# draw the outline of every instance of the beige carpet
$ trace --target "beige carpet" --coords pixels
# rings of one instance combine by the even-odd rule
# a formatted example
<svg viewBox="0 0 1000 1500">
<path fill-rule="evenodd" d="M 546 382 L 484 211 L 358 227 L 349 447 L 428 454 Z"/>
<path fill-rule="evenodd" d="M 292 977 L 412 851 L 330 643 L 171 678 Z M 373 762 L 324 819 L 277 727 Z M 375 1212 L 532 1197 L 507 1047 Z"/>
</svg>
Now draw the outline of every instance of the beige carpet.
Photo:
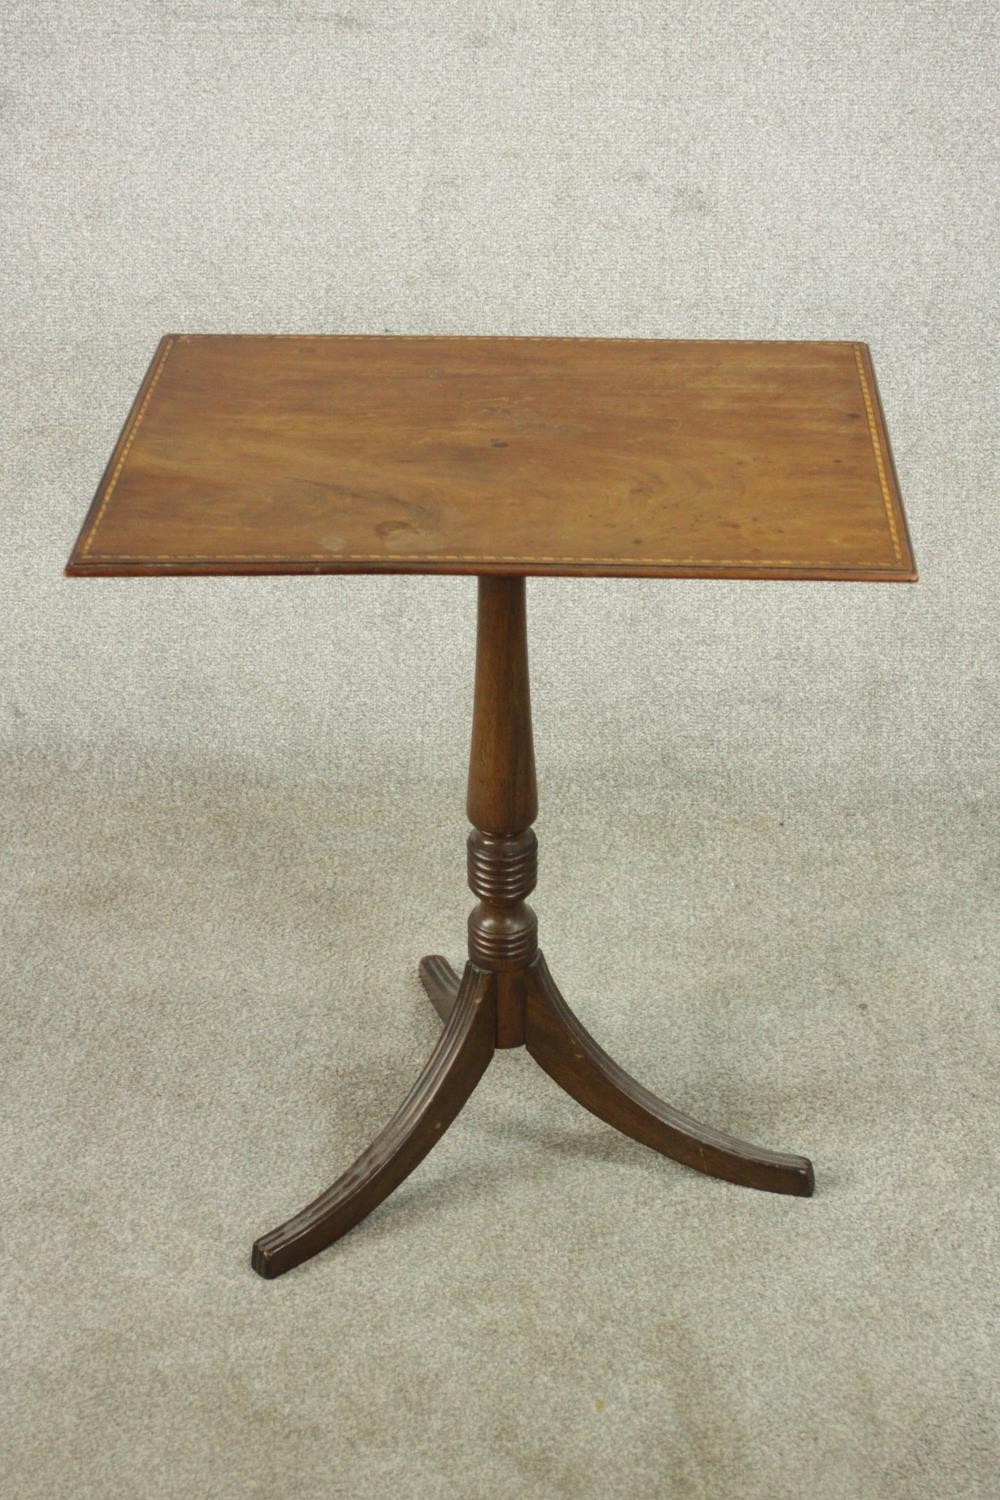
<svg viewBox="0 0 1000 1500">
<path fill-rule="evenodd" d="M 129 5 L 10 0 L 0 19 L 3 309 L 2 1002 L 2 1500 L 292 1497 L 296 1500 L 985 1500 L 996 1495 L 997 502 L 994 7 L 979 3 L 521 4 L 141 0 Z M 327 1184 L 392 1113 L 434 1041 L 437 1022 L 414 977 L 421 952 L 461 954 L 465 914 L 463 789 L 470 703 L 474 582 L 458 579 L 64 580 L 60 571 L 155 340 L 167 330 L 533 333 L 866 339 L 872 345 L 922 575 L 920 585 L 538 581 L 529 587 L 539 772 L 542 946 L 567 997 L 610 1052 L 681 1108 L 747 1137 L 814 1157 L 818 1187 L 811 1202 L 760 1195 L 698 1176 L 619 1137 L 566 1100 L 522 1052 L 500 1056 L 460 1120 L 394 1199 L 331 1251 L 274 1284 L 250 1273 L 250 1241 Z"/>
</svg>

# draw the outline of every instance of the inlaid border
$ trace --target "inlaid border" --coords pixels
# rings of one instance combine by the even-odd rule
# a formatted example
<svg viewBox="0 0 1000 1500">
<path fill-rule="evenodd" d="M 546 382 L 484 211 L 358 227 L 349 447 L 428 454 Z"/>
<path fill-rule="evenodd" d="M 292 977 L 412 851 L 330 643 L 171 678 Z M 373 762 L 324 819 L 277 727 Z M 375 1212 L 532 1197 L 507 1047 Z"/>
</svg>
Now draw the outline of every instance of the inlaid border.
<svg viewBox="0 0 1000 1500">
<path fill-rule="evenodd" d="M 868 385 L 861 345 L 853 344 L 853 350 L 867 417 L 869 432 L 874 452 L 877 472 L 895 558 L 901 566 L 903 561 L 900 539 L 896 522 L 892 491 L 888 479 L 875 413 L 873 399 Z"/>
<path fill-rule="evenodd" d="M 680 557 L 668 558 L 627 558 L 508 554 L 395 553 L 390 556 L 367 553 L 228 553 L 221 555 L 99 553 L 94 550 L 95 538 L 174 344 L 203 338 L 294 339 L 301 341 L 382 338 L 386 335 L 354 334 L 187 334 L 166 336 L 150 371 L 145 392 L 126 426 L 98 508 L 79 543 L 79 563 L 174 563 L 189 566 L 242 563 L 343 563 L 368 564 L 390 571 L 395 563 L 480 564 L 633 568 L 733 568 L 891 572 L 888 568 L 865 567 L 826 560 Z M 906 568 L 896 514 L 896 508 L 861 344 L 853 343 L 852 347 L 873 452 L 878 480 L 895 561 L 900 571 Z M 411 340 L 468 339 L 555 342 L 584 342 L 589 340 L 572 336 L 524 335 L 424 335 L 390 335 Z M 634 343 L 664 342 L 656 339 L 620 339 L 607 342 Z M 734 340 L 705 340 L 709 342 L 736 344 L 753 341 Z M 767 342 L 794 344 L 799 340 L 776 340 Z M 844 341 L 818 340 L 808 342 L 838 344 Z"/>
<path fill-rule="evenodd" d="M 121 450 L 109 476 L 101 503 L 91 523 L 81 547 L 82 554 L 90 555 L 96 533 L 118 481 L 127 457 L 149 405 L 156 386 L 161 376 L 171 349 L 176 341 L 173 337 L 167 337 L 158 358 L 155 362 L 144 397 L 130 419 L 123 434 Z"/>
</svg>

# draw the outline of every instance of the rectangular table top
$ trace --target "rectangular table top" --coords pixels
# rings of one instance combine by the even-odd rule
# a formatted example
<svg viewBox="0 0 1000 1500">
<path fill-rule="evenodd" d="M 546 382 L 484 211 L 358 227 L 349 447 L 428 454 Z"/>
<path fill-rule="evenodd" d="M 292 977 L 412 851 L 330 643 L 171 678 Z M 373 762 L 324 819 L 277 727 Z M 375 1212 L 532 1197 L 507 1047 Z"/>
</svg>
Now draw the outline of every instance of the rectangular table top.
<svg viewBox="0 0 1000 1500">
<path fill-rule="evenodd" d="M 66 568 L 68 575 L 390 572 L 888 580 L 913 581 L 916 572 L 868 347 L 854 342 L 747 342 L 522 337 L 172 334 L 161 339 Z"/>
</svg>

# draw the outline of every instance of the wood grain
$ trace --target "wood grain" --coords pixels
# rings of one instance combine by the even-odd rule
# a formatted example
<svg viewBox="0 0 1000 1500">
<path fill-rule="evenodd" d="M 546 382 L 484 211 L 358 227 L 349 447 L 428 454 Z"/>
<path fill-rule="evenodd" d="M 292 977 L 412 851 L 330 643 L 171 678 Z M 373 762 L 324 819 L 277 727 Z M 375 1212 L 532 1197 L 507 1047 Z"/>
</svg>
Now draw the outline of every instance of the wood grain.
<svg viewBox="0 0 1000 1500">
<path fill-rule="evenodd" d="M 477 637 L 473 723 L 469 763 L 467 811 L 474 828 L 467 841 L 469 887 L 479 899 L 467 921 L 469 961 L 497 974 L 497 1047 L 523 1045 L 525 988 L 523 972 L 537 951 L 537 917 L 526 899 L 535 887 L 537 871 L 537 841 L 530 826 L 538 812 L 530 697 L 525 578 L 481 576 L 478 582 Z"/>
<path fill-rule="evenodd" d="M 108 465 L 66 570 L 69 575 L 102 574 L 407 572 L 913 580 L 916 572 L 869 350 L 855 342 L 736 342 L 605 339 L 175 334 L 163 338 Z"/>
<path fill-rule="evenodd" d="M 420 980 L 437 1013 L 443 1021 L 447 1021 L 455 1004 L 460 985 L 460 978 L 448 961 L 442 955 L 428 955 L 420 960 L 418 971 Z"/>
<path fill-rule="evenodd" d="M 255 1242 L 250 1260 L 254 1270 L 267 1279 L 280 1275 L 339 1239 L 377 1206 L 411 1173 L 456 1117 L 486 1069 L 494 1053 L 496 1021 L 493 977 L 467 965 L 463 980 L 436 1047 L 411 1092 L 386 1128 L 337 1181 L 303 1210 Z"/>
<path fill-rule="evenodd" d="M 553 981 L 541 953 L 529 970 L 525 1046 L 538 1063 L 561 1087 L 588 1110 L 623 1133 L 669 1157 L 706 1174 L 749 1187 L 796 1196 L 811 1196 L 814 1185 L 813 1167 L 806 1158 L 753 1145 L 712 1127 L 705 1126 L 670 1106 L 634 1080 L 597 1044 L 573 1013 Z"/>
</svg>

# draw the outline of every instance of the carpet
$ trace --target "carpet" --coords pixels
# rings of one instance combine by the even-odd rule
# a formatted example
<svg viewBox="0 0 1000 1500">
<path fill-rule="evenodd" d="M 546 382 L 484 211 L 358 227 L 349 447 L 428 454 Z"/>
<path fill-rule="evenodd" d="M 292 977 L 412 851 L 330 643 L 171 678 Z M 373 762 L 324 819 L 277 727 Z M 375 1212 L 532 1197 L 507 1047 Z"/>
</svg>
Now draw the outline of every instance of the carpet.
<svg viewBox="0 0 1000 1500">
<path fill-rule="evenodd" d="M 969 1500 L 996 1495 L 997 673 L 995 17 L 987 4 L 758 0 L 723 5 L 196 0 L 10 4 L 0 20 L 4 423 L 0 1107 L 4 1496 L 550 1500 Z M 917 585 L 537 580 L 528 585 L 539 797 L 541 944 L 568 1000 L 613 1057 L 681 1109 L 747 1138 L 814 1158 L 816 1198 L 782 1199 L 707 1179 L 644 1150 L 583 1113 L 520 1052 L 501 1054 L 456 1124 L 397 1194 L 330 1251 L 272 1284 L 249 1271 L 250 1242 L 331 1182 L 395 1110 L 438 1034 L 415 964 L 428 951 L 461 959 L 466 911 L 463 793 L 471 700 L 474 580 L 439 578 L 67 580 L 60 573 L 154 344 L 164 331 L 405 332 L 866 340 L 872 348 L 922 579 Z"/>
</svg>

